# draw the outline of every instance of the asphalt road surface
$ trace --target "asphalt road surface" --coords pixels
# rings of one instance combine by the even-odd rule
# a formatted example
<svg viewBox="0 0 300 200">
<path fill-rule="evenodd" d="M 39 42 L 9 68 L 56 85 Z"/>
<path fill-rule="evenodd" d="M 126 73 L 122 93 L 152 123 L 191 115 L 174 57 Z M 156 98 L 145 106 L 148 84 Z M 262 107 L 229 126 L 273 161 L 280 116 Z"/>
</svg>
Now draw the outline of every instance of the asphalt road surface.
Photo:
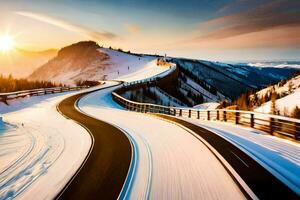
<svg viewBox="0 0 300 200">
<path fill-rule="evenodd" d="M 65 99 L 56 107 L 64 116 L 73 120 L 85 127 L 94 139 L 93 142 L 93 147 L 90 151 L 90 153 L 82 167 L 60 194 L 56 197 L 58 199 L 117 199 L 125 182 L 131 160 L 131 155 L 132 151 L 130 142 L 123 132 L 117 128 L 109 124 L 85 115 L 77 110 L 74 106 L 79 99 L 90 92 L 87 92 L 82 94 L 78 94 Z"/>
</svg>

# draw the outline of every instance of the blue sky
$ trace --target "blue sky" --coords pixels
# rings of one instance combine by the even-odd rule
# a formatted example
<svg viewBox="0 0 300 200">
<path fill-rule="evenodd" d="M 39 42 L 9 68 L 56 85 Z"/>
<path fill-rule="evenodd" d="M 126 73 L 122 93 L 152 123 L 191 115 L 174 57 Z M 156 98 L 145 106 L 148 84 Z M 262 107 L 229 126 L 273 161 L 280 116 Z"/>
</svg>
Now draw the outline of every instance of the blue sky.
<svg viewBox="0 0 300 200">
<path fill-rule="evenodd" d="M 148 53 L 166 53 L 173 56 L 188 57 L 203 59 L 222 60 L 257 60 L 280 59 L 300 59 L 300 4 L 299 0 L 189 0 L 183 1 L 175 0 L 171 1 L 161 0 L 67 0 L 30 0 L 8 1 L 0 0 L 0 34 L 7 32 L 15 37 L 16 43 L 22 48 L 40 50 L 40 49 L 57 48 L 82 40 L 94 40 L 105 46 L 121 47 L 126 50 Z"/>
</svg>

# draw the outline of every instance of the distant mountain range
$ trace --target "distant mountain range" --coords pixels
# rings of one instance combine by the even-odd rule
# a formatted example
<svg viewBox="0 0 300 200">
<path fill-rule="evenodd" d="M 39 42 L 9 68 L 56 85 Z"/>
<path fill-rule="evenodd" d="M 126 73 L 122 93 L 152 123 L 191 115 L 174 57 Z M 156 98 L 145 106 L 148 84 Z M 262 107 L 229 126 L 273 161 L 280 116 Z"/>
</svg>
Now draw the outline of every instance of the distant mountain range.
<svg viewBox="0 0 300 200">
<path fill-rule="evenodd" d="M 0 74 L 6 75 L 11 74 L 15 77 L 17 78 L 26 77 L 29 75 L 36 69 L 46 62 L 51 59 L 56 55 L 58 50 L 52 49 L 47 50 L 43 51 L 31 51 L 20 49 L 14 49 L 16 50 L 10 52 L 6 54 L 0 54 Z"/>
<path fill-rule="evenodd" d="M 292 68 L 261 67 L 256 67 L 250 66 L 246 64 L 229 64 L 218 62 L 214 62 L 201 60 L 181 59 L 175 58 L 170 61 L 176 63 L 180 70 L 182 75 L 178 80 L 179 82 L 181 77 L 185 77 L 184 79 L 190 80 L 191 79 L 203 86 L 202 87 L 209 91 L 217 94 L 217 100 L 223 99 L 222 95 L 226 97 L 231 100 L 233 100 L 246 91 L 251 90 L 255 90 L 263 88 L 270 84 L 274 84 L 281 80 L 286 79 L 292 76 L 298 69 Z M 216 91 L 220 93 L 218 95 Z M 215 99 L 211 99 L 212 101 Z"/>
</svg>

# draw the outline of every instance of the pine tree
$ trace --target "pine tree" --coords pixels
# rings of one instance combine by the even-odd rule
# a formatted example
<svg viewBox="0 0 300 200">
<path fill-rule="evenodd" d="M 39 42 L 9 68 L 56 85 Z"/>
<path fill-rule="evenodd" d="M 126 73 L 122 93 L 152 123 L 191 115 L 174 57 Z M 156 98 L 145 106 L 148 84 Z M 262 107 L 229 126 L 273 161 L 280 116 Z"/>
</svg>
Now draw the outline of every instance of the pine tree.
<svg viewBox="0 0 300 200">
<path fill-rule="evenodd" d="M 273 115 L 279 114 L 277 113 L 278 111 L 276 105 L 277 93 L 276 92 L 272 92 L 271 97 L 271 114 L 275 114 Z"/>
<path fill-rule="evenodd" d="M 290 80 L 288 84 L 288 92 L 291 93 L 293 88 L 293 82 Z"/>
<path fill-rule="evenodd" d="M 297 106 L 296 106 L 293 111 L 291 115 L 291 117 L 300 119 L 300 108 Z"/>
</svg>

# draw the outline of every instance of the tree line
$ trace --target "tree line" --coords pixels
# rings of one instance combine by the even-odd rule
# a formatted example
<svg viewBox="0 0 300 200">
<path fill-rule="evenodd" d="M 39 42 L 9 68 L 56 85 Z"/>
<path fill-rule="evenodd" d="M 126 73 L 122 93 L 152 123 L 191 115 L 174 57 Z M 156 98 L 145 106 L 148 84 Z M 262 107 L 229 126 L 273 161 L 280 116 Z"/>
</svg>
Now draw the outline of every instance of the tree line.
<svg viewBox="0 0 300 200">
<path fill-rule="evenodd" d="M 62 84 L 56 84 L 52 82 L 46 81 L 32 81 L 23 78 L 17 79 L 12 76 L 13 75 L 5 76 L 1 74 L 0 77 L 0 92 L 2 93 L 9 92 L 13 92 L 22 90 L 26 90 L 42 88 L 48 88 L 52 87 L 63 86 Z"/>
</svg>

